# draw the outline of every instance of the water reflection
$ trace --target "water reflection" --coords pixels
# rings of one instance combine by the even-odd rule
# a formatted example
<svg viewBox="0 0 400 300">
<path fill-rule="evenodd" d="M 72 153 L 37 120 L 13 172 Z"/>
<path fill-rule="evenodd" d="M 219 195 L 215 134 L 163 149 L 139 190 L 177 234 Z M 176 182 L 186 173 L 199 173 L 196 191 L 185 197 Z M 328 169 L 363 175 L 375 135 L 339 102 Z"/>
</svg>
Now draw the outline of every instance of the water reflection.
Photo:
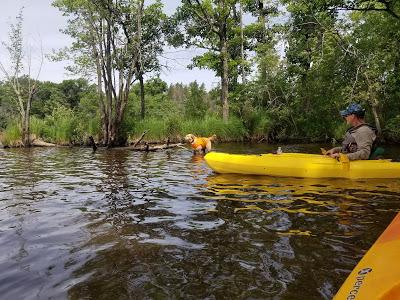
<svg viewBox="0 0 400 300">
<path fill-rule="evenodd" d="M 100 149 L 95 154 L 89 149 L 55 148 L 57 149 L 0 150 L 0 241 L 2 248 L 0 255 L 0 294 L 7 299 L 28 298 L 141 298 L 193 298 L 330 299 L 364 251 L 369 247 L 395 214 L 400 198 L 400 180 L 372 180 L 364 181 L 281 178 L 213 174 L 205 164 L 203 156 L 181 151 L 138 153 L 125 150 L 108 151 Z"/>
<path fill-rule="evenodd" d="M 284 254 L 285 264 L 279 267 L 279 273 L 286 272 L 292 276 L 291 284 L 285 285 L 284 299 L 297 299 L 296 291 L 302 290 L 301 298 L 308 299 L 331 298 L 340 284 L 339 278 L 345 278 L 346 268 L 350 269 L 384 228 L 376 229 L 376 220 L 390 220 L 398 209 L 396 202 L 400 199 L 400 180 L 382 180 L 354 181 L 338 179 L 314 179 L 280 178 L 223 174 L 217 174 L 207 177 L 208 188 L 213 194 L 212 198 L 218 201 L 217 210 L 220 214 L 229 211 L 230 216 L 247 221 L 246 225 L 252 226 L 255 233 L 266 229 L 274 238 L 283 237 L 274 243 L 280 250 L 276 252 L 277 256 Z M 314 291 L 304 291 L 304 286 L 317 286 Z M 356 260 L 351 256 L 356 254 Z"/>
</svg>

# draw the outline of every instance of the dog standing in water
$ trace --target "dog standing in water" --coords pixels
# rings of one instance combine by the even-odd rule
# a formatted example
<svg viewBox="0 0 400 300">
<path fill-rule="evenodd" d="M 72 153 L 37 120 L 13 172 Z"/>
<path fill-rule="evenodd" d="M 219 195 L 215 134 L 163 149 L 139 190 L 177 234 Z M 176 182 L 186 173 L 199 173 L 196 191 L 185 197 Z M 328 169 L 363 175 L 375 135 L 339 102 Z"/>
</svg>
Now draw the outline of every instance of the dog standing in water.
<svg viewBox="0 0 400 300">
<path fill-rule="evenodd" d="M 196 137 L 195 135 L 191 134 L 187 134 L 185 137 L 185 141 L 189 143 L 195 152 L 204 152 L 202 153 L 210 152 L 212 147 L 212 141 L 215 141 L 216 137 L 216 135 L 212 135 L 211 137 Z"/>
</svg>

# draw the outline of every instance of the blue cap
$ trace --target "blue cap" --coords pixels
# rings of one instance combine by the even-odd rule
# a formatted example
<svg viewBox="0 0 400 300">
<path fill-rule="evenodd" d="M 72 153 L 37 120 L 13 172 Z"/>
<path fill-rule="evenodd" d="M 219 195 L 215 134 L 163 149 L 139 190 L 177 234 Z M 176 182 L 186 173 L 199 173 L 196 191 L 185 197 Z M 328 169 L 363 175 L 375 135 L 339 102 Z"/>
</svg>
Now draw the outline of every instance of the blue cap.
<svg viewBox="0 0 400 300">
<path fill-rule="evenodd" d="M 360 105 L 356 103 L 352 103 L 344 110 L 340 111 L 340 113 L 342 117 L 345 117 L 352 114 L 362 117 L 365 115 L 365 109 L 362 108 L 361 105 Z"/>
</svg>

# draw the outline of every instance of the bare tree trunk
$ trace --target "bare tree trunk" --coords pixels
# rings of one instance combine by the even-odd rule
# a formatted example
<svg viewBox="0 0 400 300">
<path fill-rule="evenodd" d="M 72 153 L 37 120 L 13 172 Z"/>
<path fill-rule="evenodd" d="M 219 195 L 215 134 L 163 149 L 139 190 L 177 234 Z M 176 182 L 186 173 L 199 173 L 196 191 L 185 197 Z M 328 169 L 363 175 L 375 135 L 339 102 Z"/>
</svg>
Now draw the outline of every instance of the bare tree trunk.
<svg viewBox="0 0 400 300">
<path fill-rule="evenodd" d="M 227 41 L 225 35 L 222 40 L 221 55 L 222 61 L 222 65 L 221 86 L 221 98 L 223 113 L 223 118 L 224 122 L 227 122 L 229 117 L 229 113 L 228 94 L 228 60 Z"/>
<path fill-rule="evenodd" d="M 378 135 L 382 137 L 382 130 L 380 122 L 380 119 L 377 110 L 379 103 L 377 99 L 376 91 L 375 91 L 367 73 L 365 71 L 364 74 L 368 84 L 368 88 L 369 100 L 371 107 L 372 112 L 374 117 L 375 125 Z"/>
<path fill-rule="evenodd" d="M 15 93 L 17 97 L 19 106 L 18 106 L 21 119 L 20 118 L 21 124 L 21 131 L 22 129 L 21 136 L 22 142 L 25 147 L 31 147 L 30 132 L 30 116 L 31 106 L 32 100 L 36 91 L 36 86 L 34 85 L 28 88 L 28 94 L 26 104 L 21 94 L 19 78 L 14 78 L 12 85 Z"/>
<path fill-rule="evenodd" d="M 108 117 L 108 98 L 105 99 L 103 91 L 103 81 L 105 90 L 106 88 L 106 80 L 104 75 L 103 68 L 105 64 L 103 54 L 103 21 L 99 21 L 97 27 L 96 25 L 92 15 L 88 16 L 88 20 L 92 37 L 92 49 L 96 66 L 97 80 L 97 90 L 99 99 L 99 103 L 101 115 L 101 121 L 102 143 L 103 145 L 107 145 L 109 136 L 108 125 L 109 118 Z"/>
<path fill-rule="evenodd" d="M 267 20 L 266 19 L 266 15 L 264 11 L 266 3 L 266 0 L 259 0 L 259 23 L 261 23 L 262 27 L 262 34 L 261 45 L 264 45 L 266 42 L 266 24 Z M 262 83 L 265 83 L 267 78 L 267 72 L 266 65 L 264 61 L 264 55 L 265 55 L 264 51 L 260 51 L 259 56 L 261 53 L 260 67 L 259 65 L 260 74 L 260 78 Z"/>
<path fill-rule="evenodd" d="M 141 73 L 139 73 L 140 92 L 141 106 L 141 119 L 144 119 L 145 117 L 145 94 L 144 85 L 143 74 Z"/>
<path fill-rule="evenodd" d="M 22 140 L 25 147 L 31 146 L 30 133 L 30 116 L 32 100 L 36 92 L 36 84 L 31 85 L 31 54 L 28 50 L 28 65 L 27 67 L 28 71 L 27 75 L 28 79 L 28 86 L 24 94 L 20 80 L 21 72 L 23 69 L 22 65 L 24 54 L 22 47 L 23 43 L 22 26 L 23 18 L 22 9 L 17 17 L 17 21 L 16 25 L 11 25 L 10 40 L 10 44 L 3 42 L 9 52 L 10 58 L 13 68 L 9 73 L 0 61 L 0 69 L 11 85 L 17 99 L 18 109 L 21 118 Z M 41 46 L 41 59 L 39 68 L 36 79 L 37 82 L 43 63 L 43 50 Z"/>
<path fill-rule="evenodd" d="M 377 104 L 375 100 L 371 105 L 372 112 L 374 117 L 375 125 L 379 136 L 382 136 L 382 130 L 379 117 L 377 111 Z"/>
<path fill-rule="evenodd" d="M 136 74 L 139 80 L 140 84 L 140 90 L 141 110 L 141 119 L 145 119 L 145 95 L 143 78 L 142 65 L 142 55 L 141 51 L 142 33 L 142 19 L 144 0 L 139 0 L 137 4 L 138 15 L 137 22 L 136 42 L 137 44 L 137 53 Z"/>
<path fill-rule="evenodd" d="M 30 117 L 31 105 L 33 97 L 36 91 L 36 89 L 35 84 L 29 91 L 29 93 L 26 105 L 24 119 L 22 123 L 23 125 L 23 142 L 25 147 L 29 147 L 31 146 L 30 127 Z"/>
<path fill-rule="evenodd" d="M 242 3 L 240 0 L 239 4 L 240 14 L 240 28 L 241 46 L 241 67 L 242 83 L 245 84 L 246 82 L 246 77 L 245 62 L 244 43 L 243 21 L 243 14 Z"/>
<path fill-rule="evenodd" d="M 113 102 L 113 93 L 112 95 L 113 84 L 111 53 L 111 25 L 109 19 L 107 22 L 107 28 L 106 47 L 105 51 L 106 65 L 107 84 L 107 88 L 106 92 L 108 100 L 109 106 L 108 116 L 109 118 L 109 129 L 108 127 L 109 134 L 109 138 L 107 144 L 108 146 L 112 146 L 114 142 L 115 136 L 115 128 L 113 128 L 112 112 Z"/>
</svg>

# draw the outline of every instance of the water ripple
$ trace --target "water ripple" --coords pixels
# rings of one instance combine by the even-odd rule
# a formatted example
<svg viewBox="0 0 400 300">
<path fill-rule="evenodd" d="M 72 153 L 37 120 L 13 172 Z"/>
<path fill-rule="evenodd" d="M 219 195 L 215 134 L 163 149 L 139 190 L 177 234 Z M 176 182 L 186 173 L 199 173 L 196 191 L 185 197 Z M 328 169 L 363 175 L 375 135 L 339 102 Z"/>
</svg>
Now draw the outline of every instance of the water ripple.
<svg viewBox="0 0 400 300">
<path fill-rule="evenodd" d="M 68 298 L 75 299 L 139 298 L 148 299 L 158 298 L 213 299 L 223 298 L 328 299 L 332 297 L 356 262 L 375 240 L 397 211 L 400 198 L 400 180 L 384 180 L 354 181 L 344 180 L 277 178 L 213 174 L 204 162 L 203 157 L 184 151 L 170 151 L 155 153 L 138 153 L 126 150 L 100 150 L 94 153 L 89 149 L 61 147 L 45 149 L 14 149 L 0 150 L 0 260 L 0 294 L 6 299 Z"/>
</svg>

